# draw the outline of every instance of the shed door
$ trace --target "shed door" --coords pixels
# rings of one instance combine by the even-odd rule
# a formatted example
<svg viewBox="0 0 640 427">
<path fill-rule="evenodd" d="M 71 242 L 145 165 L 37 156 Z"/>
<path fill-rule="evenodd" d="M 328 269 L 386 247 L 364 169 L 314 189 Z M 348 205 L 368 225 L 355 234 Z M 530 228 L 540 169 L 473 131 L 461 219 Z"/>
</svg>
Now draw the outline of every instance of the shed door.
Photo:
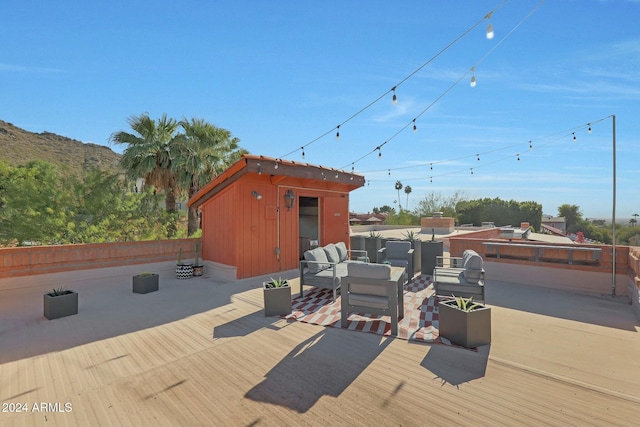
<svg viewBox="0 0 640 427">
<path fill-rule="evenodd" d="M 319 243 L 320 234 L 319 233 L 319 199 L 316 197 L 299 197 L 299 241 L 300 245 L 299 254 L 299 258 L 302 259 L 304 251 L 316 247 Z"/>
</svg>

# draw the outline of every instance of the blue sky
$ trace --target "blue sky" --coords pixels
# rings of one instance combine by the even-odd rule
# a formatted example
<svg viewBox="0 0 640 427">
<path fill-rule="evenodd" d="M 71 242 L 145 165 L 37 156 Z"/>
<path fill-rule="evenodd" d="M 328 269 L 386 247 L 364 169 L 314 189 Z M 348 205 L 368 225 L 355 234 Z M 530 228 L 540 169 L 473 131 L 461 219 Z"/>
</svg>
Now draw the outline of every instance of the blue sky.
<svg viewBox="0 0 640 427">
<path fill-rule="evenodd" d="M 471 0 L 451 2 L 415 1 L 396 2 L 382 1 L 128 1 L 5 1 L 0 7 L 3 24 L 0 28 L 0 118 L 33 132 L 49 131 L 83 141 L 107 145 L 110 133 L 127 129 L 127 117 L 147 112 L 155 119 L 164 113 L 176 118 L 199 117 L 231 131 L 251 153 L 302 161 L 300 147 L 305 146 L 305 162 L 364 174 L 369 184 L 351 194 L 351 209 L 362 213 L 397 200 L 396 180 L 412 187 L 408 208 L 431 192 L 447 196 L 458 190 L 470 198 L 495 197 L 542 203 L 544 213 L 555 214 L 560 204 L 578 204 L 586 218 L 612 217 L 612 114 L 617 118 L 617 218 L 640 213 L 639 167 L 640 133 L 640 0 Z M 484 33 L 491 22 L 496 37 L 489 41 Z M 476 86 L 470 88 L 471 67 L 475 66 Z M 395 86 L 398 103 L 392 104 L 390 89 Z M 473 26 L 492 10 L 491 18 Z M 336 126 L 341 123 L 339 140 L 335 139 Z M 387 92 L 382 99 L 355 115 Z M 411 131 L 414 117 L 418 131 Z M 404 192 L 399 202 L 406 205 Z"/>
</svg>

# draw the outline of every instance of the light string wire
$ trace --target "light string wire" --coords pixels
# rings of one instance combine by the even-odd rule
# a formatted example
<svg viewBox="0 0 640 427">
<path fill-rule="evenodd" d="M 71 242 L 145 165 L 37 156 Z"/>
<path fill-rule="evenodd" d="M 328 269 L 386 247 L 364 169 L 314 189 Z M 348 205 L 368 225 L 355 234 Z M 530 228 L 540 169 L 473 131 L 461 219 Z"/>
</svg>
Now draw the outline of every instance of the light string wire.
<svg viewBox="0 0 640 427">
<path fill-rule="evenodd" d="M 469 173 L 470 170 L 475 170 L 511 159 L 515 157 L 523 157 L 529 154 L 532 147 L 541 148 L 557 142 L 560 139 L 564 140 L 569 137 L 574 136 L 576 132 L 586 128 L 590 129 L 595 125 L 612 117 L 611 115 L 568 129 L 556 132 L 552 134 L 535 139 L 528 140 L 525 144 L 529 146 L 529 150 L 524 150 L 514 155 L 510 155 L 490 162 L 483 162 L 475 166 L 438 174 L 426 175 L 431 182 L 435 178 L 464 173 Z M 478 156 L 495 152 L 522 145 L 524 143 L 518 143 L 477 154 L 469 155 L 437 162 L 428 162 L 418 165 L 413 165 L 402 168 L 390 169 L 384 169 L 372 171 L 367 171 L 367 173 L 380 172 L 386 172 L 391 170 L 412 168 L 430 166 Z M 422 181 L 428 179 L 423 177 L 405 178 L 401 181 Z M 366 180 L 369 182 L 385 182 L 389 180 L 377 179 L 375 180 Z M 540 145 L 539 141 L 551 140 Z M 392 178 L 397 180 L 397 177 Z"/>
<path fill-rule="evenodd" d="M 462 75 L 430 104 L 389 138 L 369 152 L 356 160 L 351 162 L 350 162 L 339 169 L 344 169 L 350 165 L 354 165 L 378 151 L 380 152 L 381 148 L 396 137 L 414 123 L 419 118 L 435 105 L 456 86 L 480 65 L 514 32 L 543 4 L 545 0 L 541 0 L 531 11 L 502 38 L 481 58 L 466 72 Z M 400 169 L 402 168 L 390 169 L 385 167 L 384 171 Z M 458 160 L 462 158 L 452 159 L 446 161 Z M 374 171 L 367 171 L 370 172 L 378 172 L 382 170 L 376 170 Z M 466 159 L 467 156 L 461 157 Z M 413 167 L 420 167 L 419 166 L 410 166 Z"/>
<path fill-rule="evenodd" d="M 505 5 L 510 0 L 503 0 L 498 6 L 488 13 L 433 56 L 419 67 L 401 80 L 390 89 L 385 92 L 374 100 L 342 122 L 335 127 L 328 130 L 319 136 L 303 145 L 279 157 L 280 158 L 285 158 L 301 150 L 304 152 L 304 148 L 308 147 L 326 136 L 336 130 L 340 130 L 341 126 L 347 123 L 362 113 L 385 97 L 390 93 L 395 91 L 398 87 L 404 83 L 454 45 L 478 26 L 486 19 L 490 19 L 491 15 Z"/>
</svg>

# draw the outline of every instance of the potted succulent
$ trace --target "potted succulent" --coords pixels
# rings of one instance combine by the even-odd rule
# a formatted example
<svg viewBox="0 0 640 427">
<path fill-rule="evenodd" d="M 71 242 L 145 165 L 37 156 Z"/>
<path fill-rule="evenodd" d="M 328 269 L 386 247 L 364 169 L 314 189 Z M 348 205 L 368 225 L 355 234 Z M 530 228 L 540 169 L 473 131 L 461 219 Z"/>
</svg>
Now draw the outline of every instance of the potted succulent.
<svg viewBox="0 0 640 427">
<path fill-rule="evenodd" d="M 365 238 L 365 248 L 368 257 L 371 262 L 376 262 L 377 258 L 377 254 L 379 250 L 383 247 L 382 244 L 382 235 L 378 232 L 374 231 L 370 231 L 369 236 Z"/>
<path fill-rule="evenodd" d="M 403 234 L 403 240 L 411 242 L 412 249 L 414 249 L 413 256 L 413 268 L 415 273 L 421 271 L 421 262 L 422 258 L 421 254 L 422 252 L 421 247 L 422 249 L 421 241 L 414 231 L 410 230 Z"/>
<path fill-rule="evenodd" d="M 44 316 L 50 320 L 77 314 L 78 312 L 78 293 L 72 290 L 65 289 L 63 286 L 59 288 L 55 288 L 50 292 L 44 294 Z"/>
<path fill-rule="evenodd" d="M 195 276 L 199 277 L 203 275 L 204 265 L 200 263 L 200 242 L 196 242 L 195 245 L 195 260 L 193 266 L 193 276 Z"/>
<path fill-rule="evenodd" d="M 264 309 L 265 317 L 284 315 L 290 314 L 292 310 L 291 287 L 288 281 L 285 279 L 280 278 L 276 279 L 271 278 L 271 280 L 263 283 Z"/>
<path fill-rule="evenodd" d="M 176 277 L 179 279 L 190 279 L 193 275 L 193 263 L 182 262 L 182 248 L 179 249 L 176 271 Z"/>
<path fill-rule="evenodd" d="M 133 293 L 145 294 L 151 292 L 158 291 L 159 287 L 159 275 L 154 273 L 148 272 L 142 272 L 139 274 L 133 276 Z"/>
<path fill-rule="evenodd" d="M 491 308 L 482 304 L 473 302 L 473 298 L 452 297 L 454 298 L 438 302 L 438 314 L 439 332 L 440 336 L 449 339 L 452 343 L 460 345 L 467 348 L 473 348 L 491 343 Z"/>
<path fill-rule="evenodd" d="M 421 271 L 423 275 L 433 276 L 433 271 L 437 264 L 437 257 L 443 255 L 443 240 L 436 241 L 434 228 L 432 228 L 431 240 L 421 242 Z"/>
</svg>

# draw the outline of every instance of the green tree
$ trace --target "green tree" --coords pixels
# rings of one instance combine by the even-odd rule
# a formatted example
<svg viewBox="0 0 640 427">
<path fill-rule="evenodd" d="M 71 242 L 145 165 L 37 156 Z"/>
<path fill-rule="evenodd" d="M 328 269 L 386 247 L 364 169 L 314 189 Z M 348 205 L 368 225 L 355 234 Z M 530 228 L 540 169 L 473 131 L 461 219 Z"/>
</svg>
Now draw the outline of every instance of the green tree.
<svg viewBox="0 0 640 427">
<path fill-rule="evenodd" d="M 404 191 L 406 195 L 406 205 L 405 209 L 409 210 L 409 206 L 408 201 L 409 195 L 412 191 L 412 190 L 411 186 L 407 185 L 406 187 L 405 185 Z"/>
<path fill-rule="evenodd" d="M 583 219 L 583 215 L 580 209 L 577 205 L 564 204 L 558 207 L 558 215 L 565 218 L 567 230 L 573 227 L 572 226 L 581 224 Z"/>
<path fill-rule="evenodd" d="M 47 244 L 63 243 L 68 241 L 67 224 L 73 219 L 73 212 L 70 208 L 71 194 L 67 186 L 59 177 L 54 165 L 41 161 L 31 161 L 26 164 L 16 167 L 3 166 L 0 170 L 0 176 L 2 180 L 2 210 L 0 220 L 0 240 L 5 244 L 16 244 L 21 245 L 26 243 Z"/>
<path fill-rule="evenodd" d="M 177 156 L 175 135 L 178 129 L 178 123 L 164 114 L 157 122 L 150 118 L 148 114 L 145 113 L 139 116 L 133 116 L 128 119 L 128 123 L 134 133 L 120 131 L 112 134 L 110 140 L 117 144 L 127 144 L 120 161 L 121 165 L 127 172 L 128 177 L 132 179 L 143 178 L 146 186 L 152 186 L 165 193 L 165 208 L 173 220 L 168 229 L 168 237 L 175 237 L 177 216 L 176 211 L 176 197 L 180 191 L 173 163 L 173 159 Z"/>
<path fill-rule="evenodd" d="M 426 195 L 424 199 L 418 201 L 417 205 L 413 212 L 417 217 L 424 217 L 431 216 L 433 212 L 443 212 L 443 215 L 447 217 L 457 218 L 456 209 L 456 204 L 461 201 L 466 200 L 467 198 L 462 191 L 457 191 L 449 196 L 442 195 L 444 194 L 432 192 Z"/>
<path fill-rule="evenodd" d="M 240 158 L 242 154 L 247 154 L 246 150 L 239 148 L 239 139 L 231 136 L 231 132 L 222 128 L 218 128 L 202 119 L 193 118 L 189 120 L 185 119 L 179 123 L 184 132 L 176 137 L 176 150 L 177 155 L 172 164 L 180 188 L 185 190 L 189 199 L 213 178 L 222 172 Z M 197 212 L 196 208 L 190 207 L 188 215 L 188 235 L 195 233 L 199 227 Z"/>
<path fill-rule="evenodd" d="M 397 180 L 395 184 L 395 188 L 398 192 L 398 199 L 399 211 L 402 211 L 401 203 L 400 198 L 400 190 L 402 190 L 403 186 L 404 185 L 400 182 L 402 181 Z"/>
</svg>

